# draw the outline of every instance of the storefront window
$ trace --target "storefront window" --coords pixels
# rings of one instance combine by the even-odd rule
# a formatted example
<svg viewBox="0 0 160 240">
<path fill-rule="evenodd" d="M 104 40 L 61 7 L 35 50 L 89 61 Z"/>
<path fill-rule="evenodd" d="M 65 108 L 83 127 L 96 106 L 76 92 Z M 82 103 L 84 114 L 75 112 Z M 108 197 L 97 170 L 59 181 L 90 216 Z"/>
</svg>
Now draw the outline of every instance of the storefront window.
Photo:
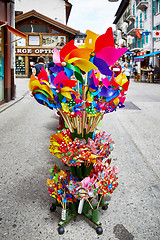
<svg viewBox="0 0 160 240">
<path fill-rule="evenodd" d="M 15 46 L 26 46 L 26 39 L 22 38 L 18 37 L 20 36 L 15 36 L 15 41 L 16 39 L 15 44 Z"/>
<path fill-rule="evenodd" d="M 3 30 L 4 29 L 0 28 L 0 101 L 3 101 L 4 99 L 4 39 Z"/>
<path fill-rule="evenodd" d="M 20 25 L 19 29 L 21 32 L 25 32 L 36 33 L 49 33 L 49 27 L 45 26 L 46 25 L 42 25 L 36 24 L 38 25 L 34 24 L 25 24 L 21 26 Z"/>
<path fill-rule="evenodd" d="M 18 56 L 17 58 L 16 56 L 16 75 L 25 75 L 25 57 Z"/>
<path fill-rule="evenodd" d="M 51 33 L 59 33 L 59 32 L 53 29 L 51 29 Z"/>
<path fill-rule="evenodd" d="M 133 4 L 133 15 L 135 15 L 135 4 Z"/>
<path fill-rule="evenodd" d="M 147 8 L 145 8 L 144 13 L 144 20 L 147 20 Z"/>
<path fill-rule="evenodd" d="M 42 38 L 42 46 L 47 47 L 54 47 L 58 46 L 63 47 L 66 43 L 66 37 L 64 36 L 57 36 L 47 35 L 43 35 Z"/>
<path fill-rule="evenodd" d="M 29 36 L 29 45 L 34 45 L 32 46 L 40 45 L 40 37 L 38 36 Z"/>
<path fill-rule="evenodd" d="M 138 15 L 136 18 L 136 28 L 138 28 Z"/>
<path fill-rule="evenodd" d="M 140 13 L 140 28 L 142 28 L 142 13 Z"/>
</svg>

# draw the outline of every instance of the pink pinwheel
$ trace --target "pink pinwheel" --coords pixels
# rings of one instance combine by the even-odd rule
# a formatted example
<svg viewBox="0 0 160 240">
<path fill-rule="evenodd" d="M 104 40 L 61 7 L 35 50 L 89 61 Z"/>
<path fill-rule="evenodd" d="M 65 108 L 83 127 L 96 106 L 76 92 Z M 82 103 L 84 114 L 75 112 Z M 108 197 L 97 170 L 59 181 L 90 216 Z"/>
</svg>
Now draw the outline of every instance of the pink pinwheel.
<svg viewBox="0 0 160 240">
<path fill-rule="evenodd" d="M 64 61 L 65 57 L 73 50 L 78 48 L 74 45 L 74 40 L 72 40 L 69 42 L 59 51 L 55 48 L 54 49 L 53 58 L 53 62 L 59 66 L 61 66 L 61 63 L 65 61 L 65 59 Z"/>
<path fill-rule="evenodd" d="M 67 62 L 68 64 L 72 64 L 75 66 L 79 68 L 83 71 L 87 72 L 91 70 L 92 69 L 97 69 L 97 68 L 93 63 L 89 61 L 90 57 L 91 49 L 83 48 L 78 49 L 74 44 L 74 41 L 72 40 L 68 43 L 59 51 L 56 49 L 54 49 L 53 58 L 53 62 L 57 64 L 59 66 L 67 67 Z M 69 67 L 70 69 L 70 66 Z"/>
<path fill-rule="evenodd" d="M 90 185 L 94 183 L 94 177 L 90 178 L 91 177 L 86 177 L 81 181 L 82 185 L 83 188 L 88 188 Z"/>
<path fill-rule="evenodd" d="M 112 173 L 114 178 L 116 178 L 116 176 L 118 173 L 118 169 L 117 164 L 115 164 L 112 169 Z"/>
<path fill-rule="evenodd" d="M 92 139 L 88 138 L 88 142 L 87 146 L 91 149 L 93 154 L 97 154 L 96 145 L 94 141 Z"/>
<path fill-rule="evenodd" d="M 127 50 L 127 48 L 123 48 L 117 49 L 113 47 L 108 47 L 104 48 L 99 52 L 96 54 L 97 58 L 99 58 L 103 60 L 109 65 L 113 65 Z"/>
<path fill-rule="evenodd" d="M 106 33 L 98 37 L 92 32 L 88 31 L 86 33 L 88 34 L 86 42 L 86 46 L 90 46 L 88 42 L 88 39 L 92 41 L 91 42 L 95 43 L 95 45 L 92 44 L 92 49 L 95 54 L 95 55 L 93 58 L 93 64 L 95 64 L 98 68 L 99 70 L 102 74 L 112 76 L 112 73 L 109 68 L 108 65 L 113 65 L 127 50 L 127 48 L 121 48 L 119 49 L 115 48 L 113 33 L 112 29 L 111 27 L 107 29 Z"/>
<path fill-rule="evenodd" d="M 76 86 L 77 81 L 75 80 L 71 80 L 65 75 L 64 71 L 61 71 L 61 73 L 60 71 L 54 79 L 54 84 L 56 87 L 60 87 L 61 85 L 63 86 L 67 86 L 71 88 Z"/>
</svg>

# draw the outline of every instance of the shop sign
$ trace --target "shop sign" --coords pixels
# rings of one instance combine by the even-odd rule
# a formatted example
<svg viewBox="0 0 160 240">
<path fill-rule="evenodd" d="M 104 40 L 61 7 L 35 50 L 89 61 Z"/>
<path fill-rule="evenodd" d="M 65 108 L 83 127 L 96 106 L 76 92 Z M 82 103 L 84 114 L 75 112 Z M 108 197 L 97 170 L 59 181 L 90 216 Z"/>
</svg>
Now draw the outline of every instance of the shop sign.
<svg viewBox="0 0 160 240">
<path fill-rule="evenodd" d="M 34 54 L 53 54 L 54 49 L 53 51 L 53 49 L 43 48 L 16 48 L 15 50 L 15 54 L 19 54 L 23 55 L 27 54 L 25 55 Z"/>
<path fill-rule="evenodd" d="M 137 53 L 137 56 L 142 56 L 147 54 L 147 51 L 145 51 Z"/>
<path fill-rule="evenodd" d="M 137 28 L 135 28 L 135 32 L 138 38 L 141 39 L 141 34 Z"/>
<path fill-rule="evenodd" d="M 135 62 L 140 62 L 144 61 L 144 58 L 140 58 L 138 59 L 134 59 Z"/>
<path fill-rule="evenodd" d="M 156 30 L 154 31 L 153 32 L 153 38 L 160 38 L 160 30 Z"/>
</svg>

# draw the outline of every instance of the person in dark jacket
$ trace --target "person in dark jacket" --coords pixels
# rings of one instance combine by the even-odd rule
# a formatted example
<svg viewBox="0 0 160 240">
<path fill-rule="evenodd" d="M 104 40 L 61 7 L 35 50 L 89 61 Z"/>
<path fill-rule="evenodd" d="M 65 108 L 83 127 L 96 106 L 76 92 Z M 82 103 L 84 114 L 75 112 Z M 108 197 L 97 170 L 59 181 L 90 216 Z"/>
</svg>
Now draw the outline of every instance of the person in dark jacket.
<svg viewBox="0 0 160 240">
<path fill-rule="evenodd" d="M 49 76 L 48 67 L 46 63 L 45 65 L 45 59 L 42 57 L 38 57 L 37 62 L 34 66 L 33 69 L 33 73 L 35 76 L 39 76 L 38 75 L 40 72 L 42 68 L 42 66 Z"/>
</svg>

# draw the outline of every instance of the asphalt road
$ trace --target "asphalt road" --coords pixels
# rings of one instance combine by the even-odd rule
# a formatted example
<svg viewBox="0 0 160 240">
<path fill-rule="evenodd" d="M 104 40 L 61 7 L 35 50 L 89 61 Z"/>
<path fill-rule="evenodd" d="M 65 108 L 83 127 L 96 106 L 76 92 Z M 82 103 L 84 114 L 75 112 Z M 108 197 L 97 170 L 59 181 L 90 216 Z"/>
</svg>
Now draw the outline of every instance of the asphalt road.
<svg viewBox="0 0 160 240">
<path fill-rule="evenodd" d="M 107 114 L 99 128 L 110 134 L 116 145 L 112 155 L 113 163 L 117 162 L 119 170 L 119 185 L 109 200 L 109 207 L 107 211 L 100 210 L 99 218 L 103 226 L 103 235 L 97 235 L 93 225 L 88 222 L 83 216 L 79 215 L 65 226 L 65 235 L 58 235 L 57 228 L 57 223 L 60 218 L 60 210 L 58 207 L 54 213 L 49 212 L 52 200 L 48 193 L 46 184 L 46 180 L 50 175 L 49 171 L 55 163 L 64 169 L 64 166 L 59 159 L 55 159 L 48 151 L 50 136 L 55 133 L 58 123 L 55 113 L 47 108 L 36 103 L 29 93 L 25 94 L 27 90 L 28 80 L 17 80 L 17 90 L 20 89 L 23 96 L 20 101 L 7 108 L 0 113 L 0 151 L 1 191 L 0 202 L 1 208 L 0 223 L 0 239 L 5 240 L 41 240 L 52 239 L 73 240 L 77 239 L 82 240 L 90 239 L 117 240 L 160 240 L 160 226 L 159 222 L 160 208 L 160 191 L 159 178 L 160 174 L 159 159 L 160 155 L 159 151 L 160 141 L 160 84 L 135 83 L 131 82 L 126 101 L 126 108 L 120 109 L 113 113 Z"/>
</svg>

